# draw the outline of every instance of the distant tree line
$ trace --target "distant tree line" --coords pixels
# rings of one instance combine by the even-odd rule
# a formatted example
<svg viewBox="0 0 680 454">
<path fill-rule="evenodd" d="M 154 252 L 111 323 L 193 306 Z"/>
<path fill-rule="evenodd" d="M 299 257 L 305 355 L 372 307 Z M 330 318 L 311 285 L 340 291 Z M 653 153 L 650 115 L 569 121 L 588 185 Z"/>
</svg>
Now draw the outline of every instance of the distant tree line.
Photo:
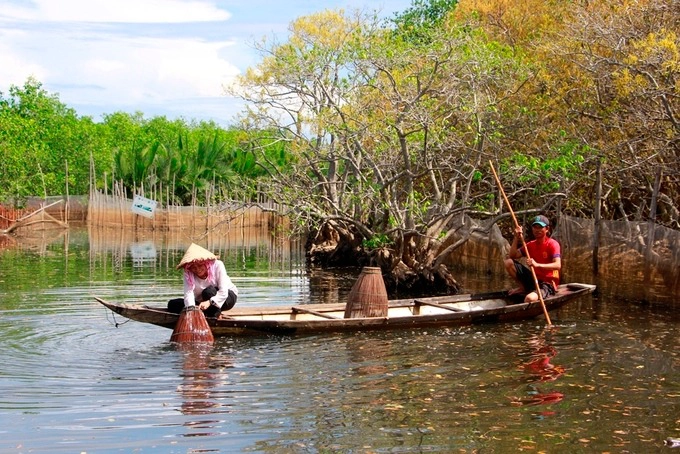
<svg viewBox="0 0 680 454">
<path fill-rule="evenodd" d="M 133 191 L 163 190 L 171 195 L 171 202 L 180 205 L 212 203 L 233 199 L 248 201 L 254 197 L 257 178 L 265 174 L 267 164 L 257 165 L 255 156 L 248 148 L 250 141 L 243 130 L 224 128 L 212 122 L 188 122 L 182 119 L 170 120 L 161 116 L 148 119 L 141 113 L 131 114 L 120 112 L 104 115 L 102 122 L 94 122 L 90 117 L 80 116 L 61 102 L 57 95 L 48 93 L 37 80 L 30 77 L 22 87 L 12 86 L 7 95 L 0 94 L 0 150 L 3 158 L 0 162 L 0 202 L 21 206 L 28 196 L 43 196 L 69 194 L 87 194 L 92 189 L 110 190 L 114 182 L 122 184 L 130 197 Z M 265 154 L 271 165 L 287 166 L 283 144 L 270 144 Z"/>
</svg>

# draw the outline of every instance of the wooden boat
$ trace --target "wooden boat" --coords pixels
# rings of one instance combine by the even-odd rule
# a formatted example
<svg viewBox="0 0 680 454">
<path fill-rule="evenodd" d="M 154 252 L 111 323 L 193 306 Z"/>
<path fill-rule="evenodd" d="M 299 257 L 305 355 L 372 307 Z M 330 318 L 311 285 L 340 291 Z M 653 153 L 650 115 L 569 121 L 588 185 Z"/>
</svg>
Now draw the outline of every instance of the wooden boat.
<svg viewBox="0 0 680 454">
<path fill-rule="evenodd" d="M 217 318 L 207 319 L 215 337 L 265 335 L 296 335 L 310 333 L 317 333 L 455 326 L 485 323 L 510 322 L 528 319 L 544 315 L 540 302 L 526 303 L 508 295 L 507 291 L 500 292 L 406 299 L 389 300 L 387 317 L 344 318 L 345 304 L 311 304 L 294 306 L 236 307 Z M 125 303 L 113 303 L 94 297 L 102 304 L 114 312 L 130 319 L 171 329 L 176 325 L 179 315 L 168 311 L 164 308 Z M 557 309 L 577 297 L 594 292 L 596 285 L 572 283 L 560 285 L 556 294 L 544 300 L 548 312 Z"/>
</svg>

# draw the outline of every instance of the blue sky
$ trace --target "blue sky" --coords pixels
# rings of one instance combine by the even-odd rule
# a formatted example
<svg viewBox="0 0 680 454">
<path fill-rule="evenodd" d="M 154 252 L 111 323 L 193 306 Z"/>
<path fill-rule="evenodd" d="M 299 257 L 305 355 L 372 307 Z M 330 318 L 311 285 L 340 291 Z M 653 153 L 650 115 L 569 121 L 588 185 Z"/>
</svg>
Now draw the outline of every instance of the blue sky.
<svg viewBox="0 0 680 454">
<path fill-rule="evenodd" d="M 29 76 L 35 77 L 48 92 L 59 95 L 59 100 L 81 114 L 100 120 L 103 113 L 142 111 L 147 118 L 162 115 L 172 118 L 213 120 L 226 126 L 242 107 L 237 100 L 227 97 L 222 87 L 247 68 L 257 63 L 257 56 L 250 44 L 265 36 L 285 39 L 288 25 L 295 18 L 326 9 L 354 9 L 375 10 L 388 17 L 409 7 L 411 0 L 362 1 L 358 0 L 104 0 L 0 0 L 0 90 L 5 96 L 11 85 L 23 86 Z"/>
</svg>

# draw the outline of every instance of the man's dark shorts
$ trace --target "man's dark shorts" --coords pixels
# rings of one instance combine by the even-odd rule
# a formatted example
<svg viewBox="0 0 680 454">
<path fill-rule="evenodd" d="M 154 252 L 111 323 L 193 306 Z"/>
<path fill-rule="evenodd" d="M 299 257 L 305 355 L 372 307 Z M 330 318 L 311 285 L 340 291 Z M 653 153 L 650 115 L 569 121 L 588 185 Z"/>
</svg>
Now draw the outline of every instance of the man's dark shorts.
<svg viewBox="0 0 680 454">
<path fill-rule="evenodd" d="M 536 288 L 533 276 L 531 271 L 528 267 L 516 260 L 514 262 L 517 279 L 522 285 L 524 287 L 526 294 L 535 291 Z M 541 294 L 544 299 L 555 294 L 555 289 L 552 283 L 548 282 L 539 281 L 539 287 L 541 290 Z"/>
</svg>

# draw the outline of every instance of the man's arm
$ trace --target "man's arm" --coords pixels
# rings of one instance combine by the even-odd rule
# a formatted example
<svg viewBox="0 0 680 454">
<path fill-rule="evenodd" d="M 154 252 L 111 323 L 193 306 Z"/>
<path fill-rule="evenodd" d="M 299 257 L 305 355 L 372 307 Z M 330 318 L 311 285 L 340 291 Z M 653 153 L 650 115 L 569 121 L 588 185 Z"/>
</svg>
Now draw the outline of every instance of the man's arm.
<svg viewBox="0 0 680 454">
<path fill-rule="evenodd" d="M 546 263 L 540 263 L 532 259 L 527 259 L 527 264 L 536 268 L 541 268 L 551 270 L 561 270 L 561 257 L 554 257 L 552 262 Z"/>
<path fill-rule="evenodd" d="M 523 234 L 522 228 L 518 226 L 515 231 L 508 255 L 508 258 L 514 259 L 518 259 L 522 257 L 521 251 L 518 245 L 519 241 Z"/>
</svg>

